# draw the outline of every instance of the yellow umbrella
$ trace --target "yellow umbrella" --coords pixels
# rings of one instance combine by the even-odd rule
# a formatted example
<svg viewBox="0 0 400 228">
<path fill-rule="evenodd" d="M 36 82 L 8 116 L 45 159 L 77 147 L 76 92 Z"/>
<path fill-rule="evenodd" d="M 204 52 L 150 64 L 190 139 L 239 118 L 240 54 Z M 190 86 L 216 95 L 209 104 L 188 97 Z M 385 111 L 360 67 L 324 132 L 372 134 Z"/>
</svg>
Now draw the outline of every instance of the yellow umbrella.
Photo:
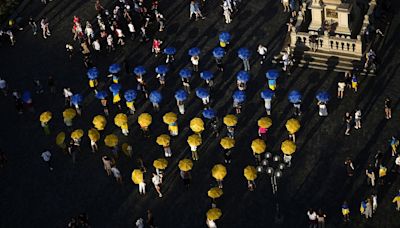
<svg viewBox="0 0 400 228">
<path fill-rule="evenodd" d="M 110 134 L 106 136 L 104 140 L 106 146 L 110 147 L 114 147 L 118 145 L 118 138 L 117 136 L 113 134 Z"/>
<path fill-rule="evenodd" d="M 72 108 L 68 108 L 64 110 L 63 113 L 63 118 L 66 119 L 73 119 L 76 115 L 76 110 Z"/>
<path fill-rule="evenodd" d="M 225 137 L 221 139 L 220 144 L 224 149 L 230 149 L 234 147 L 235 145 L 235 140 L 231 138 L 227 137 Z"/>
<path fill-rule="evenodd" d="M 219 197 L 223 195 L 223 190 L 221 188 L 217 187 L 214 187 L 212 188 L 207 192 L 209 197 L 213 199 L 219 198 Z"/>
<path fill-rule="evenodd" d="M 61 132 L 57 134 L 56 139 L 56 145 L 57 145 L 59 146 L 64 144 L 65 138 L 66 136 L 64 132 Z"/>
<path fill-rule="evenodd" d="M 153 165 L 156 169 L 160 169 L 162 170 L 166 168 L 168 164 L 168 161 L 167 160 L 163 158 L 158 158 L 160 159 L 154 160 Z"/>
<path fill-rule="evenodd" d="M 221 164 L 217 164 L 216 166 L 215 164 L 211 171 L 212 172 L 212 176 L 217 180 L 223 180 L 227 173 L 226 167 Z"/>
<path fill-rule="evenodd" d="M 214 221 L 215 220 L 219 219 L 222 215 L 222 211 L 218 208 L 213 208 L 208 210 L 206 216 L 207 214 L 207 219 L 210 220 Z"/>
<path fill-rule="evenodd" d="M 197 146 L 201 145 L 202 141 L 199 135 L 195 134 L 194 134 L 190 136 L 189 136 L 187 140 L 188 144 L 191 146 Z"/>
<path fill-rule="evenodd" d="M 88 133 L 88 137 L 89 137 L 91 141 L 97 142 L 100 138 L 100 134 L 99 133 L 96 129 L 93 128 L 89 130 Z"/>
<path fill-rule="evenodd" d="M 178 166 L 181 171 L 190 171 L 192 169 L 193 165 L 193 164 L 192 160 L 188 159 L 182 159 L 181 161 L 180 159 Z"/>
<path fill-rule="evenodd" d="M 114 119 L 114 122 L 116 126 L 121 127 L 124 125 L 126 125 L 128 121 L 127 115 L 122 113 L 120 113 L 116 115 Z"/>
<path fill-rule="evenodd" d="M 244 175 L 246 179 L 250 181 L 254 181 L 257 177 L 257 171 L 255 167 L 253 166 L 247 166 L 244 170 Z"/>
<path fill-rule="evenodd" d="M 101 115 L 96 115 L 98 116 L 95 116 L 92 122 L 93 123 L 95 128 L 100 131 L 104 129 L 106 125 L 107 121 L 105 117 Z"/>
<path fill-rule="evenodd" d="M 170 112 L 166 113 L 163 117 L 163 119 L 164 123 L 169 124 L 171 124 L 177 121 L 177 116 L 176 114 L 172 112 Z"/>
<path fill-rule="evenodd" d="M 286 141 L 282 142 L 281 147 L 282 152 L 286 155 L 290 155 L 294 153 L 296 150 L 296 146 L 294 142 L 290 140 L 284 140 Z"/>
<path fill-rule="evenodd" d="M 300 128 L 300 122 L 296 119 L 293 118 L 289 119 L 286 123 L 286 128 L 289 133 L 292 134 L 296 133 Z"/>
<path fill-rule="evenodd" d="M 259 119 L 258 122 L 257 121 L 259 127 L 264 128 L 269 128 L 272 124 L 272 120 L 268 117 L 263 117 Z"/>
<path fill-rule="evenodd" d="M 133 171 L 131 177 L 132 181 L 136 184 L 138 184 L 142 182 L 143 182 L 143 172 L 141 170 L 137 169 L 136 169 L 134 170 Z"/>
<path fill-rule="evenodd" d="M 170 142 L 170 136 L 165 134 L 161 134 L 163 135 L 158 136 L 156 140 L 156 142 L 157 144 L 165 147 L 165 146 L 169 146 Z"/>
<path fill-rule="evenodd" d="M 138 118 L 138 122 L 139 124 L 142 128 L 147 127 L 152 123 L 152 116 L 148 113 L 144 113 L 140 114 Z"/>
<path fill-rule="evenodd" d="M 237 117 L 235 115 L 229 114 L 230 115 L 226 115 L 223 119 L 223 121 L 225 125 L 231 127 L 236 126 L 237 122 Z"/>
<path fill-rule="evenodd" d="M 71 138 L 77 140 L 75 139 L 80 139 L 83 135 L 84 133 L 82 129 L 78 129 L 74 131 L 71 133 Z"/>
<path fill-rule="evenodd" d="M 49 122 L 50 121 L 52 117 L 52 113 L 48 111 L 44 112 L 40 115 L 40 122 L 45 123 Z"/>
<path fill-rule="evenodd" d="M 259 154 L 260 154 L 264 153 L 266 148 L 266 143 L 262 140 L 260 139 L 256 139 L 252 141 L 251 147 L 254 153 Z"/>
<path fill-rule="evenodd" d="M 190 126 L 191 130 L 195 133 L 199 133 L 203 131 L 204 129 L 204 123 L 202 119 L 200 118 L 193 118 L 190 122 Z"/>
</svg>

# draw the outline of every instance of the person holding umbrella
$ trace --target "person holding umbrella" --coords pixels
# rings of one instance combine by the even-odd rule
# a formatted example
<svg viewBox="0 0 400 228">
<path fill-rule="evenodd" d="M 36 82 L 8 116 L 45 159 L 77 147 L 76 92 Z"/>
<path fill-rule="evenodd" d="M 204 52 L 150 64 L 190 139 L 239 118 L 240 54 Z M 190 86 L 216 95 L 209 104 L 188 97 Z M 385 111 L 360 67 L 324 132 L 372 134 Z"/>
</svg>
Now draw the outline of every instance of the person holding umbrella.
<svg viewBox="0 0 400 228">
<path fill-rule="evenodd" d="M 68 108 L 63 111 L 63 116 L 64 122 L 67 127 L 71 127 L 73 123 L 72 122 L 76 115 L 77 114 L 75 109 L 71 108 Z"/>
<path fill-rule="evenodd" d="M 229 43 L 231 39 L 231 35 L 227 32 L 223 32 L 219 34 L 219 44 L 221 48 L 225 48 Z"/>
<path fill-rule="evenodd" d="M 232 149 L 235 145 L 235 140 L 231 138 L 227 137 L 225 137 L 221 139 L 220 144 L 221 145 L 223 149 L 225 162 L 226 164 L 231 163 L 231 157 Z"/>
<path fill-rule="evenodd" d="M 96 88 L 98 84 L 97 78 L 98 78 L 99 73 L 97 68 L 96 67 L 92 67 L 94 68 L 90 68 L 87 72 L 87 75 L 89 79 L 89 87 L 93 89 L 94 89 L 95 93 L 97 93 L 97 89 Z"/>
<path fill-rule="evenodd" d="M 155 90 L 151 92 L 149 98 L 152 103 L 154 109 L 157 113 L 159 110 L 159 105 L 162 100 L 162 96 L 160 92 L 156 90 Z"/>
<path fill-rule="evenodd" d="M 265 142 L 267 138 L 267 133 L 268 129 L 272 124 L 272 120 L 268 117 L 262 117 L 257 121 L 258 125 L 258 133 L 259 137 L 261 137 Z"/>
<path fill-rule="evenodd" d="M 302 96 L 299 91 L 295 90 L 292 90 L 289 94 L 288 98 L 290 103 L 292 103 L 295 109 L 294 113 L 296 116 L 300 116 L 301 114 L 301 102 Z"/>
<path fill-rule="evenodd" d="M 119 80 L 119 73 L 121 70 L 121 65 L 116 63 L 110 65 L 108 70 L 110 74 L 106 77 L 112 78 L 113 83 L 118 84 Z"/>
<path fill-rule="evenodd" d="M 200 146 L 202 142 L 200 135 L 199 137 L 199 134 L 194 134 L 190 136 L 189 136 L 187 140 L 187 142 L 189 145 L 191 150 L 192 156 L 192 160 L 197 161 L 199 159 L 197 151 L 199 145 Z"/>
<path fill-rule="evenodd" d="M 81 106 L 83 99 L 81 95 L 80 94 L 76 94 L 74 95 L 73 95 L 71 99 L 71 103 L 73 104 L 78 115 L 81 115 Z"/>
<path fill-rule="evenodd" d="M 41 125 L 43 128 L 46 135 L 50 135 L 49 122 L 52 118 L 52 113 L 48 111 L 41 113 L 39 120 L 40 118 Z"/>
<path fill-rule="evenodd" d="M 119 93 L 121 89 L 121 85 L 119 84 L 111 84 L 109 88 L 109 89 L 113 94 L 113 104 L 116 105 L 117 105 L 117 107 L 121 110 L 120 100 L 121 101 L 120 95 Z"/>
<path fill-rule="evenodd" d="M 212 208 L 216 208 L 217 204 L 216 206 L 216 199 L 222 196 L 223 195 L 223 191 L 222 189 L 217 187 L 214 187 L 210 189 L 207 193 L 208 197 L 210 197 L 212 199 L 211 204 Z"/>
<path fill-rule="evenodd" d="M 166 74 L 169 70 L 168 66 L 164 65 L 160 65 L 156 67 L 155 70 L 157 74 L 156 78 L 159 80 L 160 86 L 164 86 L 165 84 L 165 78 Z"/>
<path fill-rule="evenodd" d="M 164 171 L 167 167 L 168 166 L 168 162 L 167 160 L 163 158 L 158 158 L 160 159 L 157 159 L 153 161 L 153 165 L 156 170 L 156 174 L 159 175 L 160 175 L 161 179 L 161 184 L 163 181 Z"/>
<path fill-rule="evenodd" d="M 246 96 L 245 92 L 240 90 L 236 90 L 233 95 L 233 106 L 236 110 L 236 114 L 240 114 L 241 112 L 242 105 L 246 98 Z"/>
<path fill-rule="evenodd" d="M 193 165 L 193 164 L 192 160 L 188 159 L 183 159 L 179 161 L 178 166 L 180 170 L 180 177 L 181 177 L 186 188 L 187 189 L 189 188 L 190 184 L 191 177 L 190 170 L 192 169 Z"/>
<path fill-rule="evenodd" d="M 179 74 L 181 78 L 185 91 L 190 94 L 190 79 L 192 75 L 192 71 L 188 68 L 184 68 L 180 70 Z"/>
<path fill-rule="evenodd" d="M 202 114 L 205 119 L 214 120 L 216 118 L 216 114 L 214 110 L 210 108 L 206 108 L 208 109 L 204 109 L 202 112 Z"/>
<path fill-rule="evenodd" d="M 114 119 L 114 122 L 116 126 L 120 127 L 123 135 L 128 136 L 129 132 L 128 125 L 128 119 L 127 115 L 123 114 L 124 113 L 120 113 L 116 115 Z"/>
<path fill-rule="evenodd" d="M 247 180 L 248 183 L 247 183 L 249 191 L 254 191 L 254 190 L 256 187 L 255 180 L 257 177 L 257 171 L 255 167 L 253 166 L 246 166 L 244 169 L 244 175 Z"/>
<path fill-rule="evenodd" d="M 175 113 L 171 112 L 164 114 L 163 119 L 164 123 L 168 124 L 168 129 L 170 133 L 171 136 L 177 136 L 179 131 L 178 129 L 177 120 L 177 115 Z"/>
<path fill-rule="evenodd" d="M 199 68 L 198 67 L 200 58 L 199 57 L 200 53 L 200 49 L 196 47 L 192 47 L 194 48 L 189 49 L 188 53 L 191 57 L 192 67 L 193 65 L 193 70 L 194 72 L 198 72 Z"/>
<path fill-rule="evenodd" d="M 259 163 L 261 162 L 261 154 L 263 154 L 265 152 L 266 148 L 266 142 L 261 139 L 254 139 L 251 144 L 251 148 L 253 152 L 253 154 L 258 164 Z"/>
<path fill-rule="evenodd" d="M 134 103 L 137 96 L 137 92 L 134 90 L 133 89 L 125 91 L 124 96 L 124 97 L 126 101 L 126 105 L 129 111 L 129 113 L 133 115 L 135 112 L 136 111 Z"/>
<path fill-rule="evenodd" d="M 106 91 L 101 90 L 96 93 L 95 97 L 100 100 L 101 104 L 102 105 L 104 114 L 107 116 L 109 115 L 108 104 L 107 106 L 108 101 L 107 103 L 107 97 L 108 95 Z"/>
<path fill-rule="evenodd" d="M 222 215 L 222 213 L 220 209 L 216 208 L 211 208 L 213 209 L 208 210 L 206 215 L 207 219 L 206 220 L 206 224 L 208 228 L 217 228 L 217 224 L 216 226 L 215 220 L 219 219 Z"/>
<path fill-rule="evenodd" d="M 244 91 L 247 87 L 246 83 L 249 81 L 250 76 L 248 72 L 244 71 L 239 71 L 237 75 L 237 86 L 240 91 Z"/>
<path fill-rule="evenodd" d="M 146 183 L 144 182 L 143 173 L 141 170 L 137 169 L 134 169 L 132 173 L 131 178 L 134 183 L 138 185 L 139 189 L 139 194 L 141 195 L 145 195 L 146 191 L 145 186 L 146 188 Z"/>
<path fill-rule="evenodd" d="M 243 61 L 244 71 L 250 71 L 250 68 L 249 59 L 251 55 L 251 53 L 249 49 L 245 48 L 240 48 L 238 51 L 238 57 Z"/>
<path fill-rule="evenodd" d="M 98 115 L 94 117 L 92 122 L 95 128 L 99 131 L 103 131 L 107 123 L 107 121 L 105 117 L 101 115 Z"/>
<path fill-rule="evenodd" d="M 218 70 L 222 72 L 223 70 L 223 63 L 222 58 L 223 58 L 225 54 L 225 50 L 223 48 L 219 47 L 213 49 L 213 55 L 217 64 L 217 66 Z"/>
<path fill-rule="evenodd" d="M 234 127 L 236 126 L 237 122 L 237 117 L 235 115 L 229 114 L 228 113 L 223 119 L 224 124 L 227 126 L 228 136 L 229 137 L 233 139 L 234 137 Z"/>
<path fill-rule="evenodd" d="M 156 140 L 156 143 L 159 145 L 163 146 L 164 153 L 165 157 L 171 157 L 172 155 L 171 149 L 170 146 L 170 136 L 166 135 L 167 134 L 163 134 L 159 136 L 158 136 Z"/>
<path fill-rule="evenodd" d="M 142 66 L 138 66 L 134 68 L 134 74 L 136 75 L 136 79 L 138 83 L 137 88 L 138 91 L 142 91 L 144 94 L 146 98 L 148 98 L 148 94 L 145 81 L 144 82 L 143 76 L 146 72 L 146 69 Z"/>
<path fill-rule="evenodd" d="M 138 118 L 138 122 L 143 132 L 144 137 L 149 138 L 150 136 L 149 131 L 149 127 L 152 122 L 152 116 L 148 113 L 141 113 Z"/>
<path fill-rule="evenodd" d="M 167 64 L 170 63 L 172 64 L 175 59 L 174 58 L 175 53 L 176 55 L 176 50 L 175 48 L 170 46 L 170 47 L 165 48 L 164 50 L 164 54 L 168 55 L 166 57 L 166 62 Z"/>
<path fill-rule="evenodd" d="M 202 98 L 203 105 L 206 107 L 208 107 L 210 100 L 210 95 L 208 90 L 204 88 L 200 87 L 198 88 L 196 88 L 196 96 L 200 98 L 201 100 Z"/>
<path fill-rule="evenodd" d="M 188 93 L 184 90 L 180 89 L 181 90 L 176 91 L 175 96 L 175 100 L 176 98 L 178 108 L 180 113 L 181 114 L 183 115 L 185 113 L 184 102 L 188 97 Z"/>
<path fill-rule="evenodd" d="M 272 115 L 271 114 L 271 102 L 274 95 L 274 93 L 273 91 L 269 89 L 266 89 L 261 92 L 261 98 L 264 99 L 264 105 L 268 116 Z"/>
<path fill-rule="evenodd" d="M 324 117 L 328 115 L 327 105 L 326 107 L 326 105 L 329 100 L 330 96 L 328 92 L 324 91 L 320 91 L 322 92 L 317 93 L 316 98 L 318 100 L 317 104 L 319 107 L 319 116 L 323 116 Z"/>
<path fill-rule="evenodd" d="M 266 72 L 266 77 L 268 80 L 268 85 L 269 89 L 272 89 L 270 90 L 275 91 L 276 87 L 276 81 L 279 76 L 279 72 L 276 70 L 270 70 Z"/>
<path fill-rule="evenodd" d="M 98 147 L 97 142 L 100 138 L 100 133 L 95 129 L 93 128 L 88 131 L 88 136 L 90 140 L 90 142 L 91 148 L 93 153 L 98 152 Z"/>
<path fill-rule="evenodd" d="M 226 167 L 225 166 L 221 164 L 217 164 L 216 166 L 215 164 L 211 171 L 212 175 L 216 180 L 219 188 L 222 189 L 223 187 L 223 180 L 225 177 L 227 173 Z"/>
<path fill-rule="evenodd" d="M 284 155 L 283 159 L 287 166 L 288 167 L 292 166 L 291 165 L 292 154 L 296 151 L 296 146 L 294 142 L 290 140 L 285 140 L 281 145 L 281 151 L 282 151 Z"/>
<path fill-rule="evenodd" d="M 211 90 L 214 84 L 213 79 L 214 76 L 212 72 L 208 71 L 204 71 L 200 73 L 200 78 L 204 80 L 205 80 L 206 83 Z"/>
<path fill-rule="evenodd" d="M 300 122 L 296 119 L 292 118 L 288 120 L 285 125 L 289 135 L 289 139 L 293 141 L 294 143 L 296 140 L 295 134 L 300 128 Z"/>
</svg>

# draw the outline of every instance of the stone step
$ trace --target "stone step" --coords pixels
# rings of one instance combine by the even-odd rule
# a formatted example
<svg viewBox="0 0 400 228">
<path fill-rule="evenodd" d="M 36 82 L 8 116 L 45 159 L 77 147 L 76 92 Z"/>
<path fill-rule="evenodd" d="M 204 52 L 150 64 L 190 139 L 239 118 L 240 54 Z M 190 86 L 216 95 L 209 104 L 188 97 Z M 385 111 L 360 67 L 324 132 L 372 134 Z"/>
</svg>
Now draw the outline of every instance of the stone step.
<svg viewBox="0 0 400 228">
<path fill-rule="evenodd" d="M 309 68 L 314 69 L 328 71 L 343 72 L 349 71 L 353 69 L 353 67 L 343 66 L 344 65 L 339 65 L 332 67 L 333 66 L 328 66 L 327 64 L 319 62 L 307 62 L 303 60 L 300 60 L 296 65 L 295 63 L 296 66 L 304 68 Z M 363 69 L 363 71 L 359 74 L 362 76 L 368 76 L 373 77 L 371 76 L 376 76 L 376 73 L 371 72 L 367 72 L 367 70 Z"/>
<path fill-rule="evenodd" d="M 307 49 L 300 49 L 296 48 L 294 51 L 295 54 L 299 54 L 297 53 L 303 54 L 307 54 L 315 56 L 326 56 L 330 57 L 332 56 L 336 56 L 343 59 L 356 60 L 360 60 L 361 58 L 360 56 L 351 54 L 350 53 L 332 52 L 325 51 L 321 50 L 318 50 L 315 52 L 311 50 Z"/>
</svg>

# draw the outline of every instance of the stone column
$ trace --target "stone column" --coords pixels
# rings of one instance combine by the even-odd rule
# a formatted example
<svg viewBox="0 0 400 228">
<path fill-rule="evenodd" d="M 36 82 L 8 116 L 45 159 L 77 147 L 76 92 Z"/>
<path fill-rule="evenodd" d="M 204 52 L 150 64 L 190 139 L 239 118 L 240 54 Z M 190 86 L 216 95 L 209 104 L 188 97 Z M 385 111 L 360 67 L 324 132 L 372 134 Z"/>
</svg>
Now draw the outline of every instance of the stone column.
<svg viewBox="0 0 400 228">
<path fill-rule="evenodd" d="M 351 35 L 351 32 L 349 24 L 349 15 L 351 11 L 351 5 L 347 3 L 342 3 L 342 4 L 338 6 L 337 10 L 338 16 L 338 25 L 335 31 L 337 33 L 342 34 Z"/>
<path fill-rule="evenodd" d="M 320 29 L 324 20 L 323 15 L 323 6 L 320 0 L 312 0 L 312 4 L 308 7 L 311 11 L 311 22 L 309 26 L 309 30 L 313 30 L 316 31 Z"/>
</svg>

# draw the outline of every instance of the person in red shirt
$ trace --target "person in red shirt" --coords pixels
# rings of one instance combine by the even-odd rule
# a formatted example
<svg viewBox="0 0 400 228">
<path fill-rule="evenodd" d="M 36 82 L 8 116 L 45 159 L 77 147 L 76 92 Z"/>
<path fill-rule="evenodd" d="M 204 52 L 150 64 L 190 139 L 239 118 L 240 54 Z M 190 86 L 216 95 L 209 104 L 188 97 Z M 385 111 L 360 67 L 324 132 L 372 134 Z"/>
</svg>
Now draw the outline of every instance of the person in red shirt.
<svg viewBox="0 0 400 228">
<path fill-rule="evenodd" d="M 160 46 L 162 42 L 162 41 L 155 38 L 154 40 L 153 38 L 152 51 L 154 53 L 155 53 L 156 58 L 160 52 L 161 48 L 160 50 Z"/>
</svg>

